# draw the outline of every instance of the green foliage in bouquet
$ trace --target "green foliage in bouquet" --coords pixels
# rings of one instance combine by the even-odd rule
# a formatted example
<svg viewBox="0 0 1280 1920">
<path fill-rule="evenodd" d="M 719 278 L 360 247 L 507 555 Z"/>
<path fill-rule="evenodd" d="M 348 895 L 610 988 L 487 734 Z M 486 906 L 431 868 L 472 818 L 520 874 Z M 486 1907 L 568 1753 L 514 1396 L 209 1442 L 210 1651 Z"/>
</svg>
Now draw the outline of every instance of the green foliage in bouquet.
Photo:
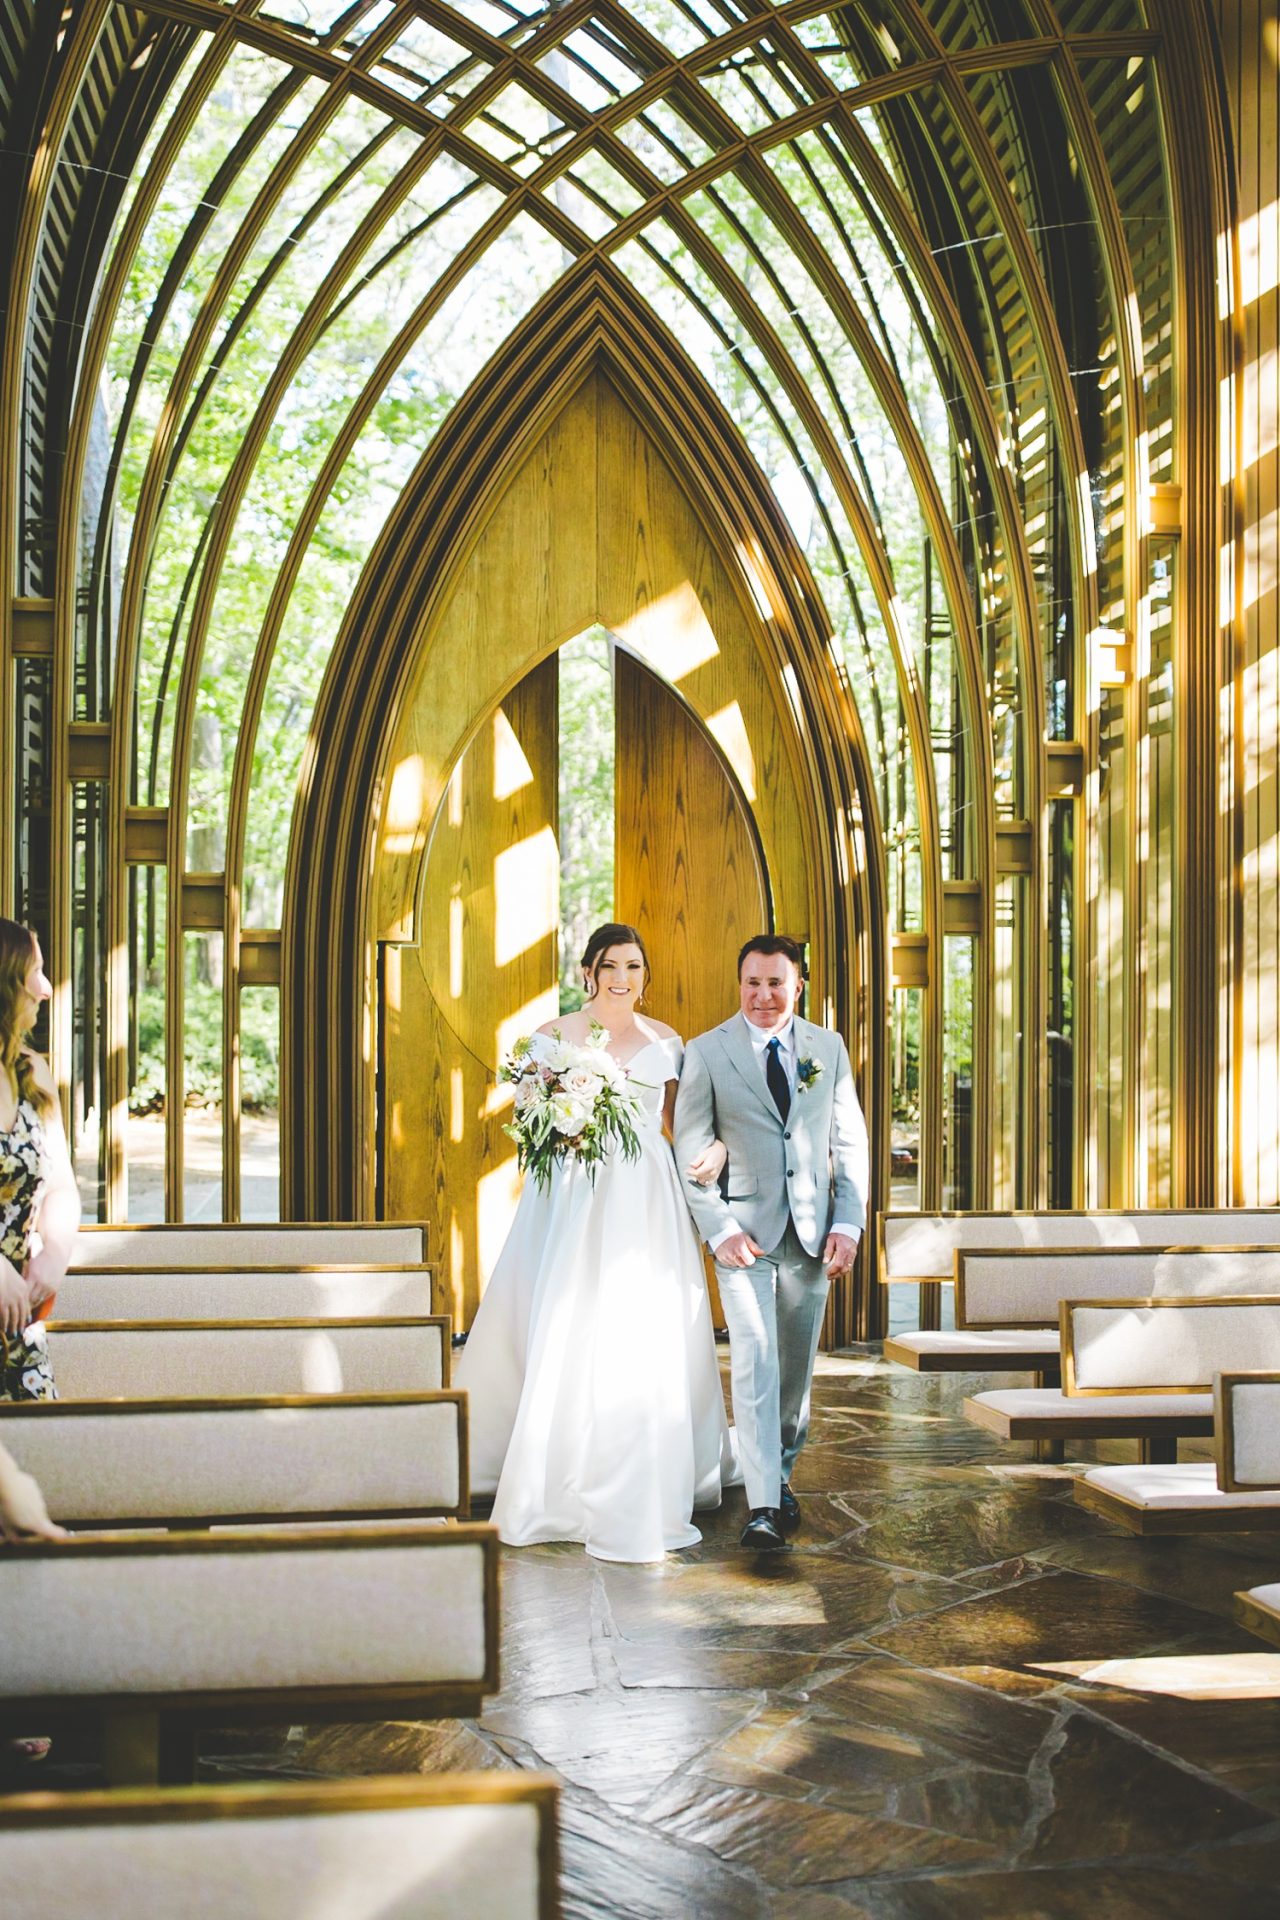
<svg viewBox="0 0 1280 1920">
<path fill-rule="evenodd" d="M 605 1049 L 605 1030 L 593 1021 L 587 1045 L 574 1045 L 554 1030 L 549 1047 L 536 1054 L 530 1036 L 519 1039 L 499 1068 L 499 1079 L 515 1088 L 515 1114 L 504 1130 L 516 1144 L 521 1172 L 531 1172 L 539 1187 L 547 1187 L 556 1160 L 572 1158 L 584 1164 L 593 1182 L 598 1168 L 615 1144 L 625 1159 L 634 1160 L 640 1152 L 636 1123 L 641 1111 L 640 1087 Z"/>
</svg>

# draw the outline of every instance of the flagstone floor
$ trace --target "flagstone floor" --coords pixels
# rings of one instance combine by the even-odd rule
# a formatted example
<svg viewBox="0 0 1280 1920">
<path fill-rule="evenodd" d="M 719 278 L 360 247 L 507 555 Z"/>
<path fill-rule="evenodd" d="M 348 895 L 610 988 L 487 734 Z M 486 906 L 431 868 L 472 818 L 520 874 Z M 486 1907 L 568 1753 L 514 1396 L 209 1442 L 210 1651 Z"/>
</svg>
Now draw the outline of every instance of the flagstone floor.
<svg viewBox="0 0 1280 1920">
<path fill-rule="evenodd" d="M 568 1544 L 505 1554 L 503 1688 L 478 1723 L 316 1729 L 269 1756 L 208 1756 L 204 1771 L 360 1772 L 523 1767 L 549 1769 L 562 1781 L 563 1910 L 570 1920 L 1029 1920 L 1088 1915 L 1090 1920 L 1277 1920 L 1280 1904 L 1280 1656 L 1231 1624 L 1232 1591 L 1277 1577 L 1280 1540 L 1263 1535 L 1142 1541 L 1112 1529 L 1073 1505 L 1069 1472 L 1037 1464 L 964 1423 L 959 1403 L 978 1383 L 906 1375 L 868 1349 L 820 1359 L 812 1440 L 797 1476 L 806 1525 L 787 1554 L 755 1559 L 738 1551 L 742 1495 L 704 1523 L 704 1545 L 651 1568 L 597 1564 Z"/>
</svg>

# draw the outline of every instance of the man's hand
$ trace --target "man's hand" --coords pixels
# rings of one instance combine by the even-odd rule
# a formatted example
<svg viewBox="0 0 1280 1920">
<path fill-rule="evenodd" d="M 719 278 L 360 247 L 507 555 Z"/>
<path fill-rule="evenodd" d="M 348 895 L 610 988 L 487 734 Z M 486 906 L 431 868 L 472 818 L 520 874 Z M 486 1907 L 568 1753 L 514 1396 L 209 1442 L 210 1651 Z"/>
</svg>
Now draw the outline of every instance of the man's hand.
<svg viewBox="0 0 1280 1920">
<path fill-rule="evenodd" d="M 857 1249 L 859 1236 L 849 1236 L 833 1232 L 827 1238 L 822 1255 L 823 1263 L 832 1278 L 841 1277 L 849 1272 Z"/>
<path fill-rule="evenodd" d="M 716 1249 L 713 1257 L 716 1262 L 728 1267 L 742 1268 L 751 1265 L 758 1258 L 763 1257 L 764 1252 L 746 1232 L 738 1232 L 721 1243 Z"/>
</svg>

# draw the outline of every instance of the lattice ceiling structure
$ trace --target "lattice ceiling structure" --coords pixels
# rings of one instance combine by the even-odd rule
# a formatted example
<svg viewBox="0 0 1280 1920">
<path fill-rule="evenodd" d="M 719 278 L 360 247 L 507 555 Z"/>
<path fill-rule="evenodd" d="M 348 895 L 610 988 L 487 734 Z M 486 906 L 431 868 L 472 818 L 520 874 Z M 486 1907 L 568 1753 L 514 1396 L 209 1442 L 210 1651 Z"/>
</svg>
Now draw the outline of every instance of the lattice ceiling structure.
<svg viewBox="0 0 1280 1920">
<path fill-rule="evenodd" d="M 103 1117 L 103 1210 L 126 1206 L 125 1146 L 142 949 L 166 953 L 171 1213 L 182 1206 L 183 931 L 226 935 L 224 1202 L 236 1209 L 240 984 L 279 980 L 278 933 L 302 853 L 290 834 L 346 611 L 449 414 L 556 304 L 594 275 L 731 422 L 826 613 L 827 671 L 853 701 L 864 759 L 859 803 L 898 995 L 920 994 L 921 1199 L 1184 1198 L 1195 1185 L 1174 1094 L 1212 1108 L 1213 1026 L 1175 984 L 1174 921 L 1196 847 L 1175 821 L 1211 803 L 1215 752 L 1200 723 L 1206 697 L 1181 655 L 1207 590 L 1188 565 L 1191 499 L 1188 392 L 1214 376 L 1221 342 L 1196 330 L 1206 268 L 1176 226 L 1189 190 L 1168 147 L 1169 117 L 1207 88 L 1213 50 L 1198 9 L 1116 0 L 886 0 L 832 7 L 739 0 L 434 4 L 432 0 L 167 0 L 145 7 L 5 3 L 4 75 L 17 246 L 3 397 L 19 458 L 5 473 L 23 726 L 3 783 L 18 909 L 48 925 L 62 993 L 52 1038 L 60 1072 Z M 972 1137 L 963 1191 L 943 1069 L 973 1074 Z M 1202 195 L 1217 191 L 1220 134 L 1206 111 Z M 1140 1142 L 1117 1116 L 1141 1089 L 1151 1118 Z"/>
</svg>

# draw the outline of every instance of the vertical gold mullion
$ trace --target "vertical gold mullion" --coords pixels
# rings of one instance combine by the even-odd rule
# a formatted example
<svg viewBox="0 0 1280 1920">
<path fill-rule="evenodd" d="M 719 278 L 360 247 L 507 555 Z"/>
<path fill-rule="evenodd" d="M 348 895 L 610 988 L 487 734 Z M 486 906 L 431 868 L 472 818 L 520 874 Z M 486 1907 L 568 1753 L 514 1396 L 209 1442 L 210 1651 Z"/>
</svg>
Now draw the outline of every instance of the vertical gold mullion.
<svg viewBox="0 0 1280 1920">
<path fill-rule="evenodd" d="M 1235 606 L 1225 616 L 1219 606 L 1220 551 L 1232 528 L 1232 502 L 1225 496 L 1218 474 L 1220 395 L 1233 366 L 1232 328 L 1219 317 L 1216 277 L 1221 236 L 1231 230 L 1230 165 L 1218 91 L 1215 46 L 1206 10 L 1171 8 L 1166 0 L 1150 0 L 1155 21 L 1166 22 L 1157 93 L 1162 120 L 1176 259 L 1173 322 L 1179 380 L 1175 424 L 1175 462 L 1182 489 L 1183 530 L 1174 618 L 1174 778 L 1179 801 L 1175 818 L 1175 866 L 1181 893 L 1175 910 L 1186 934 L 1175 976 L 1175 1023 L 1182 1069 L 1175 1084 L 1174 1149 L 1179 1198 L 1186 1204 L 1215 1205 L 1226 1190 L 1219 1153 L 1217 1087 L 1219 1006 L 1217 936 L 1226 919 L 1221 901 L 1229 857 L 1220 788 L 1219 700 L 1238 640 Z M 1191 149 L 1179 129 L 1203 125 L 1204 135 Z"/>
<path fill-rule="evenodd" d="M 1053 68 L 1068 127 L 1080 161 L 1099 232 L 1116 342 L 1121 403 L 1123 488 L 1126 501 L 1122 558 L 1125 623 L 1132 648 L 1132 666 L 1125 691 L 1126 857 L 1124 924 L 1125 957 L 1124 1070 L 1128 1110 L 1133 1115 L 1124 1190 L 1126 1205 L 1147 1205 L 1149 1174 L 1147 1131 L 1148 1050 L 1145 1027 L 1148 940 L 1147 909 L 1147 865 L 1141 850 L 1149 847 L 1148 700 L 1150 653 L 1148 574 L 1149 479 L 1145 446 L 1146 423 L 1142 383 L 1143 349 L 1131 260 L 1106 158 L 1079 71 L 1072 55 L 1065 50 Z"/>
</svg>

